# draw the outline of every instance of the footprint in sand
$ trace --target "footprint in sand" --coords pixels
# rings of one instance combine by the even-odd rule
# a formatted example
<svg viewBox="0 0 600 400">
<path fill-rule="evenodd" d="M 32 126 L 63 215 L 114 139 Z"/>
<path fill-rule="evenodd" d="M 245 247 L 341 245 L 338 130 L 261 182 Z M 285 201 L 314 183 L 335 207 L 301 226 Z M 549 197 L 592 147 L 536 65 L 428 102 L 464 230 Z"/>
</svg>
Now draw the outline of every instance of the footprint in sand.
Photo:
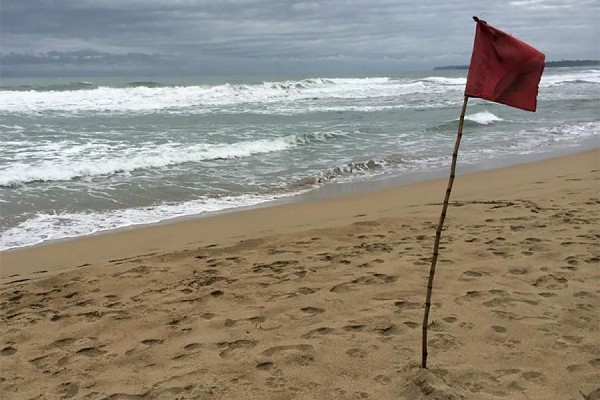
<svg viewBox="0 0 600 400">
<path fill-rule="evenodd" d="M 396 313 L 402 312 L 405 310 L 412 310 L 421 308 L 424 304 L 419 302 L 414 302 L 406 300 L 398 300 L 394 302 L 394 306 L 397 308 Z"/>
<path fill-rule="evenodd" d="M 105 296 L 106 300 L 104 307 L 109 308 L 118 307 L 116 306 L 120 306 L 123 304 L 119 301 L 118 300 L 118 296 L 110 294 Z"/>
<path fill-rule="evenodd" d="M 18 290 L 13 292 L 13 296 L 9 297 L 8 300 L 12 302 L 17 302 L 22 299 L 25 293 L 26 292 L 23 292 Z"/>
<path fill-rule="evenodd" d="M 305 307 L 301 308 L 301 311 L 311 315 L 311 316 L 323 313 L 324 311 L 325 313 L 325 309 L 316 307 L 308 306 L 310 307 Z"/>
<path fill-rule="evenodd" d="M 600 368 L 600 358 L 593 358 L 595 359 L 591 359 L 589 362 L 590 365 L 595 368 Z"/>
<path fill-rule="evenodd" d="M 254 324 L 264 323 L 267 319 L 265 316 L 257 315 L 259 316 L 256 316 L 245 319 L 247 321 Z"/>
<path fill-rule="evenodd" d="M 274 367 L 274 363 L 270 361 L 261 361 L 257 363 L 256 368 L 260 370 L 269 371 L 273 369 Z"/>
<path fill-rule="evenodd" d="M 187 358 L 191 355 L 196 353 L 205 347 L 202 343 L 193 343 L 187 344 L 183 346 L 183 350 L 185 350 L 185 353 L 180 354 L 170 359 L 173 360 L 182 360 Z"/>
<path fill-rule="evenodd" d="M 29 281 L 31 279 L 23 278 L 22 279 L 18 279 L 7 282 L 6 285 L 9 285 L 15 283 L 20 283 Z"/>
<path fill-rule="evenodd" d="M 275 346 L 268 349 L 262 352 L 263 355 L 269 357 L 281 352 L 292 351 L 307 352 L 313 350 L 313 346 L 306 344 L 300 344 L 298 345 L 285 345 Z"/>
<path fill-rule="evenodd" d="M 364 350 L 357 348 L 351 348 L 347 350 L 346 349 L 345 354 L 348 356 L 354 358 L 364 358 L 367 356 L 367 352 Z"/>
<path fill-rule="evenodd" d="M 96 357 L 98 356 L 106 353 L 106 351 L 102 350 L 98 347 L 86 347 L 76 351 L 76 354 L 83 355 L 89 357 Z M 104 346 L 99 346 L 102 347 Z"/>
<path fill-rule="evenodd" d="M 146 339 L 141 341 L 141 343 L 148 346 L 153 346 L 158 345 L 164 343 L 164 340 L 158 339 Z"/>
<path fill-rule="evenodd" d="M 468 270 L 470 271 L 465 271 L 459 279 L 461 281 L 465 281 L 467 282 L 476 280 L 484 276 L 488 276 L 490 274 L 489 273 L 481 271 L 476 271 Z"/>
<path fill-rule="evenodd" d="M 297 345 L 284 345 L 271 347 L 261 353 L 263 356 L 268 357 L 276 356 L 281 358 L 283 362 L 298 365 L 305 366 L 314 362 L 313 349 L 313 345 L 303 344 L 299 344 Z"/>
<path fill-rule="evenodd" d="M 4 356 L 8 356 L 12 355 L 17 352 L 17 349 L 11 346 L 7 346 L 0 350 L 0 355 Z"/>
<path fill-rule="evenodd" d="M 71 382 L 65 382 L 60 385 L 58 389 L 59 393 L 61 393 L 61 399 L 66 399 L 74 397 L 79 391 L 79 386 L 77 383 Z"/>
<path fill-rule="evenodd" d="M 389 385 L 391 382 L 392 384 L 392 379 L 388 376 L 386 375 L 377 375 L 373 380 L 377 383 L 381 384 L 382 385 Z"/>
<path fill-rule="evenodd" d="M 576 256 L 572 255 L 567 257 L 564 259 L 570 266 L 575 266 L 579 264 L 579 256 Z"/>
<path fill-rule="evenodd" d="M 75 342 L 75 339 L 71 338 L 65 338 L 57 340 L 52 344 L 58 347 L 64 347 L 69 345 Z"/>
<path fill-rule="evenodd" d="M 335 293 L 346 293 L 355 290 L 350 283 L 341 283 L 331 287 L 329 291 Z"/>
<path fill-rule="evenodd" d="M 459 325 L 459 327 L 464 329 L 471 330 L 476 326 L 472 323 L 470 322 L 461 322 Z"/>
<path fill-rule="evenodd" d="M 141 278 L 146 276 L 150 274 L 151 270 L 151 268 L 145 265 L 141 265 L 136 267 L 135 267 L 123 272 L 117 273 L 112 275 L 112 277 L 119 278 Z"/>
<path fill-rule="evenodd" d="M 374 284 L 379 283 L 378 279 L 376 279 L 376 277 L 368 275 L 366 276 L 362 276 L 351 281 L 352 284 Z"/>
<path fill-rule="evenodd" d="M 295 293 L 299 294 L 306 295 L 314 293 L 321 289 L 317 288 L 301 287 Z"/>
<path fill-rule="evenodd" d="M 377 242 L 375 243 L 362 243 L 358 246 L 354 246 L 354 249 L 361 250 L 363 250 L 367 252 L 389 252 L 393 251 L 393 247 L 390 245 L 386 243 Z"/>
<path fill-rule="evenodd" d="M 252 269 L 252 271 L 256 273 L 261 272 L 268 270 L 274 273 L 280 273 L 284 271 L 289 266 L 298 264 L 298 260 L 280 260 L 269 264 L 255 263 Z"/>
<path fill-rule="evenodd" d="M 393 283 L 397 281 L 398 277 L 397 275 L 390 275 L 379 273 L 373 273 L 373 276 L 378 279 L 384 283 Z"/>
<path fill-rule="evenodd" d="M 509 270 L 509 273 L 515 275 L 524 275 L 529 273 L 529 270 L 526 268 L 514 268 Z"/>
<path fill-rule="evenodd" d="M 546 379 L 543 373 L 533 371 L 522 372 L 521 377 L 522 377 L 526 380 L 532 382 L 543 383 L 547 380 Z"/>
<path fill-rule="evenodd" d="M 575 346 L 580 344 L 584 339 L 584 337 L 579 336 L 575 336 L 565 335 L 555 340 L 553 347 L 561 349 L 570 346 Z"/>
<path fill-rule="evenodd" d="M 342 329 L 347 332 L 359 332 L 363 331 L 366 326 L 367 325 L 356 323 L 351 323 L 351 324 L 344 326 Z"/>
<path fill-rule="evenodd" d="M 374 327 L 374 331 L 381 335 L 386 336 L 396 334 L 398 329 L 397 329 L 396 325 L 390 322 L 390 323 L 385 322 L 379 324 Z"/>
<path fill-rule="evenodd" d="M 547 274 L 549 275 L 544 275 L 538 278 L 533 284 L 533 286 L 538 287 L 543 287 L 547 289 L 554 290 L 560 290 L 564 289 L 568 287 L 568 280 L 564 277 L 552 274 Z"/>
<path fill-rule="evenodd" d="M 333 328 L 325 327 L 321 327 L 314 329 L 300 336 L 303 338 L 308 339 L 310 339 L 323 335 L 326 335 L 331 333 L 335 330 Z"/>
<path fill-rule="evenodd" d="M 577 373 L 581 371 L 586 369 L 587 365 L 583 364 L 571 364 L 566 367 L 567 371 L 573 373 Z"/>
<path fill-rule="evenodd" d="M 202 318 L 208 320 L 212 319 L 217 315 L 214 313 L 210 312 L 206 312 L 202 314 L 201 313 L 200 318 Z"/>
<path fill-rule="evenodd" d="M 231 342 L 221 342 L 217 344 L 219 348 L 223 349 L 219 354 L 221 358 L 226 358 L 230 357 L 235 350 L 243 348 L 254 348 L 258 343 L 254 340 L 247 340 L 241 339 L 243 340 L 238 340 Z"/>
</svg>

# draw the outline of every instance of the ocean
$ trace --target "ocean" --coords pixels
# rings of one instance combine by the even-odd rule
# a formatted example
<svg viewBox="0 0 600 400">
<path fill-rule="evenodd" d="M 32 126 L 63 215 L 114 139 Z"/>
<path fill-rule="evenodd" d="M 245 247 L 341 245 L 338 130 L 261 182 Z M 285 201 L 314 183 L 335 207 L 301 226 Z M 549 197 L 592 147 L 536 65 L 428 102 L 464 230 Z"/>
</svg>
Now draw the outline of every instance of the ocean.
<svg viewBox="0 0 600 400">
<path fill-rule="evenodd" d="M 449 167 L 466 80 L 466 71 L 425 71 L 377 76 L 231 76 L 143 78 L 3 78 L 0 83 L 0 251 L 115 229 L 255 205 L 344 182 L 372 182 Z M 536 114 L 477 99 L 470 99 L 459 160 L 461 166 L 473 166 L 531 156 L 535 157 L 599 146 L 600 128 L 600 70 L 587 68 L 547 68 L 541 82 Z"/>
</svg>

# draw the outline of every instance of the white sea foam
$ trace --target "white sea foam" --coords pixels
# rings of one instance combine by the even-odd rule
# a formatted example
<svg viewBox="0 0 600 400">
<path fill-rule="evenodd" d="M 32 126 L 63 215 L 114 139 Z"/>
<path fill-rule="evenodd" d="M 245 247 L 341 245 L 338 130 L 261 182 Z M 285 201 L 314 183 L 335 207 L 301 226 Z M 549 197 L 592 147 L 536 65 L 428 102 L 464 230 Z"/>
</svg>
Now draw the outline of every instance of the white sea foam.
<svg viewBox="0 0 600 400">
<path fill-rule="evenodd" d="M 147 87 L 143 86 L 119 88 L 109 87 L 100 87 L 89 90 L 33 91 L 0 91 L 0 111 L 11 113 L 40 113 L 48 111 L 62 113 L 135 113 L 168 112 L 205 113 L 219 111 L 234 106 L 281 103 L 291 107 L 303 109 L 307 100 L 342 99 L 400 98 L 400 96 L 418 93 L 430 93 L 437 94 L 456 89 L 462 78 L 427 78 L 422 80 L 384 78 L 356 78 L 310 79 L 298 81 L 270 82 L 252 85 L 241 85 L 227 84 L 212 86 Z M 277 112 L 277 107 L 273 107 L 271 112 Z"/>
<path fill-rule="evenodd" d="M 0 233 L 0 251 L 9 249 L 29 246 L 48 241 L 82 236 L 130 226 L 155 223 L 175 218 L 255 205 L 277 199 L 276 195 L 266 195 L 264 196 L 248 196 L 213 198 L 206 198 L 175 204 L 163 204 L 140 208 L 135 208 L 107 211 L 103 212 L 59 213 L 50 214 L 46 213 L 40 213 L 14 227 Z"/>
<path fill-rule="evenodd" d="M 479 112 L 465 116 L 465 120 L 467 120 L 475 122 L 479 124 L 486 125 L 490 124 L 490 123 L 503 121 L 503 119 L 498 117 L 492 113 L 488 111 L 481 111 L 483 112 Z"/>
<path fill-rule="evenodd" d="M 569 141 L 573 141 L 573 139 L 579 139 L 596 136 L 600 136 L 600 121 L 591 121 L 591 122 L 571 124 L 566 124 L 555 126 L 546 131 L 553 137 L 555 141 L 565 142 Z"/>
<path fill-rule="evenodd" d="M 13 132 L 22 132 L 25 128 L 19 125 L 8 125 L 0 124 L 0 128 L 2 131 Z"/>
<path fill-rule="evenodd" d="M 451 77 L 431 76 L 418 79 L 380 77 L 376 78 L 337 78 L 329 79 L 319 78 L 294 81 L 266 82 L 259 84 L 224 84 L 212 86 L 166 86 L 100 87 L 84 90 L 0 91 L 0 112 L 17 113 L 41 113 L 49 111 L 61 113 L 150 113 L 159 111 L 177 113 L 207 113 L 227 109 L 232 106 L 269 105 L 280 103 L 291 112 L 303 110 L 307 101 L 334 99 L 355 99 L 394 98 L 402 105 L 402 96 L 413 94 L 449 94 L 463 90 L 466 81 L 466 77 Z M 600 70 L 585 70 L 576 72 L 548 71 L 542 76 L 541 87 L 549 87 L 572 83 L 600 83 Z M 271 112 L 277 113 L 279 107 L 269 107 Z M 377 111 L 376 107 L 370 111 Z"/>
<path fill-rule="evenodd" d="M 80 143 L 68 140 L 36 143 L 34 147 L 25 145 L 21 142 L 8 142 L 0 144 L 0 150 L 9 154 L 12 149 L 19 148 L 15 154 L 10 153 L 12 162 L 0 168 L 0 187 L 12 187 L 33 182 L 66 181 L 81 178 L 103 176 L 119 173 L 128 173 L 139 170 L 160 168 L 194 162 L 240 158 L 283 151 L 297 147 L 348 136 L 347 132 L 335 130 L 291 135 L 281 137 L 215 144 L 202 143 L 198 144 L 180 143 L 140 143 L 133 145 L 123 142 L 111 142 L 93 139 L 88 142 Z"/>
<path fill-rule="evenodd" d="M 540 84 L 540 86 L 544 87 L 548 87 L 571 83 L 591 83 L 600 84 L 600 71 L 596 70 L 588 70 L 584 71 L 565 73 L 550 73 L 552 74 L 545 73 L 542 77 Z"/>
<path fill-rule="evenodd" d="M 97 143 L 74 144 L 70 142 L 49 143 L 41 152 L 21 152 L 21 161 L 12 163 L 0 170 L 0 186 L 10 186 L 39 181 L 65 181 L 77 178 L 97 176 L 153 168 L 158 168 L 185 163 L 209 160 L 247 157 L 256 154 L 261 154 L 286 150 L 298 144 L 296 136 L 289 136 L 283 138 L 265 139 L 227 144 L 203 144 L 189 145 L 177 144 L 147 145 L 140 148 L 123 145 L 121 149 L 117 144 Z M 44 154 L 45 159 L 32 162 L 30 156 Z"/>
<path fill-rule="evenodd" d="M 459 77 L 459 78 L 437 77 L 428 77 L 423 79 L 423 81 L 430 82 L 443 85 L 457 85 L 464 86 L 466 83 L 466 78 Z"/>
</svg>

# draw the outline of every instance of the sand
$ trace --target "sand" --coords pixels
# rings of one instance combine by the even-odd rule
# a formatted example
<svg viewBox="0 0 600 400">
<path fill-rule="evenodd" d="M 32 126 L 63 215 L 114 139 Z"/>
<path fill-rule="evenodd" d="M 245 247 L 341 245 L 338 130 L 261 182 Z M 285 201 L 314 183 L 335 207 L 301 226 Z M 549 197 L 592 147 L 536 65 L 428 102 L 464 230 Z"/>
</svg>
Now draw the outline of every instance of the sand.
<svg viewBox="0 0 600 400">
<path fill-rule="evenodd" d="M 288 204 L 123 231 L 0 253 L 0 397 L 8 399 L 559 399 L 600 399 L 600 153 L 597 149 L 575 155 L 458 176 L 455 183 L 436 274 L 429 338 L 429 370 L 420 370 L 421 324 L 430 258 L 446 180 L 440 180 L 332 198 Z"/>
</svg>

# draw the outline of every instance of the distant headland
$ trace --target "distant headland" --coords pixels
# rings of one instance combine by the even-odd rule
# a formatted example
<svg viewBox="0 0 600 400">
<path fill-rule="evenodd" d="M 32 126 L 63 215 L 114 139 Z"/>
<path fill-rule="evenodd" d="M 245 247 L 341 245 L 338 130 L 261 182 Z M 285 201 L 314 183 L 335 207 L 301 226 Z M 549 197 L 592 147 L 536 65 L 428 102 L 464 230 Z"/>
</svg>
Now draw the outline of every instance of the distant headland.
<svg viewBox="0 0 600 400">
<path fill-rule="evenodd" d="M 600 66 L 600 60 L 561 60 L 559 61 L 547 61 L 545 64 L 546 68 L 569 67 L 577 67 L 596 66 Z M 470 67 L 467 65 L 451 65 L 447 66 L 440 66 L 432 68 L 435 70 L 458 70 L 467 69 Z"/>
</svg>

